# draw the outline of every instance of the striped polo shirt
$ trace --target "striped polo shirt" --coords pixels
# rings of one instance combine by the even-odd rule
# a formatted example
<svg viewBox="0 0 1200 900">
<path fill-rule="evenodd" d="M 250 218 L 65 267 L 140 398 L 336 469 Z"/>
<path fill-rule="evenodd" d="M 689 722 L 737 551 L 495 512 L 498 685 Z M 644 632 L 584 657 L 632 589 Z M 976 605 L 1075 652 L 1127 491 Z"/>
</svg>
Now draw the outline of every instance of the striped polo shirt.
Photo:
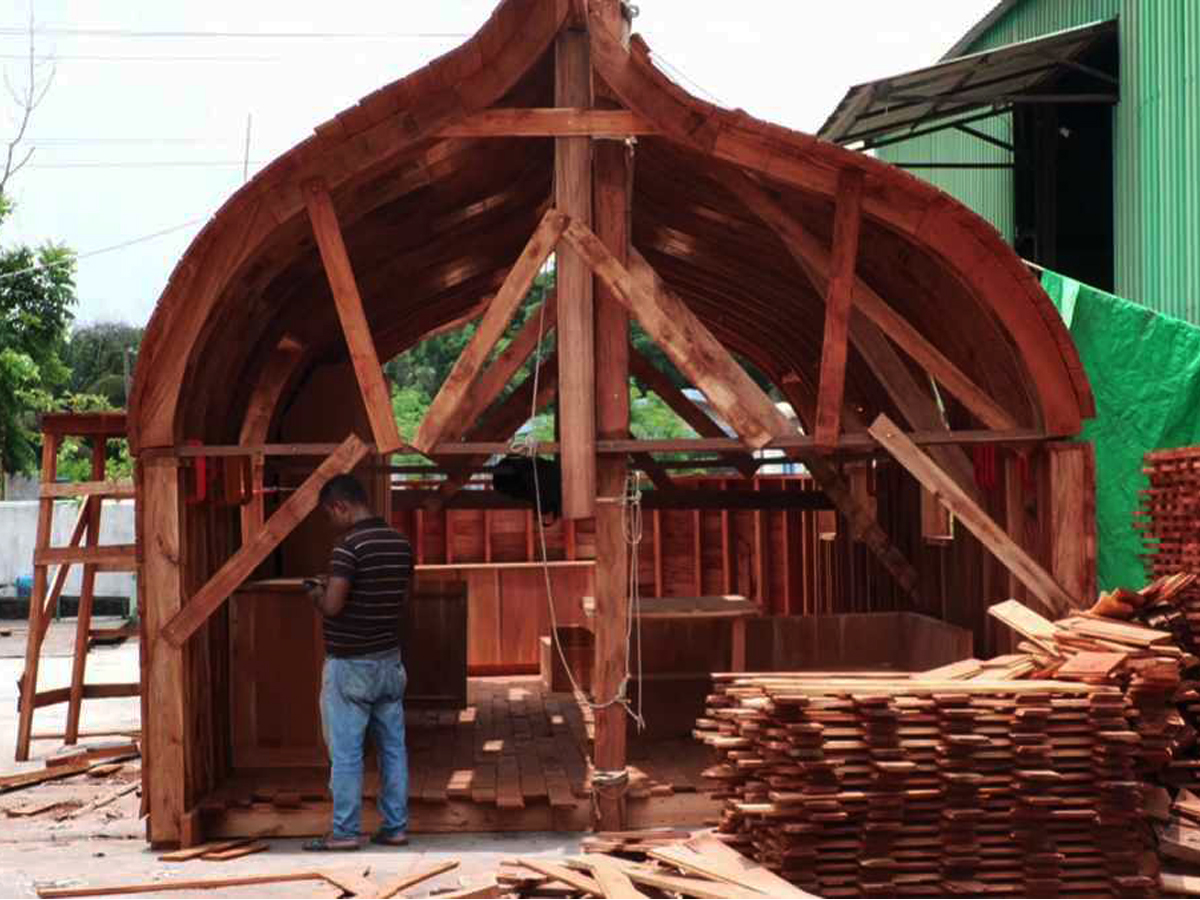
<svg viewBox="0 0 1200 900">
<path fill-rule="evenodd" d="M 355 523 L 332 550 L 329 568 L 329 575 L 350 579 L 351 585 L 346 604 L 338 615 L 324 617 L 323 626 L 326 655 L 341 657 L 355 657 L 399 648 L 400 642 L 400 617 L 402 606 L 407 600 L 413 576 L 413 557 L 410 541 L 380 518 L 372 517 Z"/>
</svg>

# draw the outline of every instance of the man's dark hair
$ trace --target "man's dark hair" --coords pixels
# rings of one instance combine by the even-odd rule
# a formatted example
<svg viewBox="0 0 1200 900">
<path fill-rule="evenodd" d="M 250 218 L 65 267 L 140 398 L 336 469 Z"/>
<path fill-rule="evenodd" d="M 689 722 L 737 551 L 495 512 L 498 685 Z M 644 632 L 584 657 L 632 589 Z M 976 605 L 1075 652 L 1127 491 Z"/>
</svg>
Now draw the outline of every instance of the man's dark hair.
<svg viewBox="0 0 1200 900">
<path fill-rule="evenodd" d="M 368 496 L 363 486 L 353 475 L 343 474 L 332 478 L 323 486 L 319 494 L 319 501 L 321 505 L 326 506 L 336 501 L 365 505 L 368 503 Z"/>
</svg>

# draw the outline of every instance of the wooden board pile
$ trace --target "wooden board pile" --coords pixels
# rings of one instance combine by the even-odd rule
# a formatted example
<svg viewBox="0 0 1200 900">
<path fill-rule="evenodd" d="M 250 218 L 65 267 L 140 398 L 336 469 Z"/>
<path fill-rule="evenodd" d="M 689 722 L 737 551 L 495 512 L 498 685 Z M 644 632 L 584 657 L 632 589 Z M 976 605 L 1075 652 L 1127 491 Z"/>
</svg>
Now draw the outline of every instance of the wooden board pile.
<svg viewBox="0 0 1200 900">
<path fill-rule="evenodd" d="M 1145 456 L 1143 471 L 1149 482 L 1149 487 L 1140 491 L 1140 509 L 1134 513 L 1134 527 L 1143 531 L 1144 559 L 1148 576 L 1154 578 L 1177 572 L 1200 572 L 1200 532 L 1196 529 L 1200 518 L 1200 446 L 1152 452 Z M 1200 611 L 1200 591 L 1194 591 L 1188 598 L 1188 605 Z"/>
<path fill-rule="evenodd" d="M 718 829 L 736 846 L 798 886 L 830 897 L 981 894 L 1019 896 L 1146 895 L 1157 889 L 1156 871 L 1144 872 L 1151 840 L 1141 814 L 1142 786 L 1135 775 L 1141 743 L 1134 704 L 1116 687 L 1056 681 L 813 679 L 800 674 L 720 675 L 696 734 L 715 749 L 722 760 L 706 774 L 722 782 L 727 803 Z"/>
</svg>

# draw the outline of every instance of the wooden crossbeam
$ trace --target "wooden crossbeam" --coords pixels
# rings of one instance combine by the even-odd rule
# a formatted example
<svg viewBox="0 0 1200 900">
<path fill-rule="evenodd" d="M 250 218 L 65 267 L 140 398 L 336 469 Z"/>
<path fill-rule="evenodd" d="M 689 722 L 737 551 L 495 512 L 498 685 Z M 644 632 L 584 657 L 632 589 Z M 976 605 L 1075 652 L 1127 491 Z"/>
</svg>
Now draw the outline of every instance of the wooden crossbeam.
<svg viewBox="0 0 1200 900">
<path fill-rule="evenodd" d="M 644 386 L 652 391 L 661 399 L 687 424 L 702 438 L 726 438 L 722 428 L 674 384 L 668 376 L 656 367 L 643 355 L 630 349 L 630 366 L 632 373 Z M 755 461 L 744 454 L 727 454 L 726 456 L 744 477 L 753 478 L 757 469 Z"/>
<path fill-rule="evenodd" d="M 624 109 L 598 109 L 555 107 L 551 108 L 497 108 L 475 113 L 441 129 L 439 136 L 447 138 L 530 137 L 606 137 L 623 138 L 627 136 L 656 134 L 658 130 L 641 116 Z"/>
<path fill-rule="evenodd" d="M 132 481 L 126 480 L 78 482 L 73 483 L 63 482 L 42 485 L 40 489 L 40 497 L 67 498 L 82 496 L 99 496 L 105 499 L 134 499 L 135 495 Z"/>
<path fill-rule="evenodd" d="M 852 305 L 883 330 L 890 339 L 931 375 L 987 427 L 995 429 L 1011 429 L 1017 427 L 1015 420 L 902 316 L 860 278 L 856 277 L 853 284 Z M 821 241 L 806 228 L 767 191 L 743 172 L 730 168 L 722 168 L 722 183 L 756 215 L 775 230 L 789 251 L 806 269 L 828 274 L 833 262 Z"/>
<path fill-rule="evenodd" d="M 382 370 L 332 200 L 323 179 L 314 179 L 305 183 L 302 193 L 321 256 L 375 441 L 380 453 L 388 455 L 404 446 L 394 418 L 390 395 Z"/>
<path fill-rule="evenodd" d="M 616 297 L 638 319 L 681 372 L 704 392 L 716 410 L 745 442 L 757 448 L 795 432 L 790 422 L 687 306 L 656 279 L 648 263 L 635 251 L 631 252 L 632 273 L 619 264 L 590 230 L 573 221 L 562 237 L 576 246 Z M 871 513 L 855 500 L 849 487 L 833 466 L 811 454 L 798 456 L 849 523 L 853 536 L 866 544 L 905 590 L 912 594 L 917 587 L 918 573 L 888 538 Z"/>
<path fill-rule="evenodd" d="M 880 415 L 868 430 L 889 453 L 943 504 L 949 508 L 960 522 L 969 530 L 1043 603 L 1051 615 L 1057 618 L 1067 614 L 1074 605 L 1084 598 L 1071 598 L 1047 571 L 1031 557 L 925 453 L 919 448 L 886 416 Z"/>
<path fill-rule="evenodd" d="M 577 251 L 609 289 L 667 354 L 684 375 L 703 392 L 713 406 L 746 444 L 755 449 L 764 446 L 774 437 L 779 412 L 770 400 L 680 298 L 656 280 L 652 270 L 635 250 L 631 253 L 629 270 L 620 264 L 591 230 L 581 223 L 572 221 L 563 236 Z"/>
<path fill-rule="evenodd" d="M 826 310 L 815 427 L 814 432 L 818 448 L 832 451 L 841 429 L 841 411 L 843 407 L 848 334 L 860 229 L 863 188 L 863 176 L 859 170 L 847 169 L 840 174 L 835 208 L 831 273 L 825 302 Z"/>
<path fill-rule="evenodd" d="M 35 566 L 71 563 L 79 563 L 97 566 L 97 571 L 117 572 L 122 571 L 133 571 L 136 567 L 136 545 L 120 545 L 77 547 L 60 547 L 35 550 L 34 557 Z"/>
<path fill-rule="evenodd" d="M 471 340 L 461 354 L 427 411 L 413 442 L 414 447 L 426 454 L 454 428 L 464 400 L 476 384 L 485 361 L 506 328 L 532 284 L 535 277 L 554 248 L 566 224 L 566 217 L 552 208 L 546 213 L 481 319 Z"/>
<path fill-rule="evenodd" d="M 313 472 L 246 543 L 193 595 L 163 628 L 161 634 L 172 646 L 179 648 L 226 600 L 268 555 L 316 508 L 320 490 L 334 476 L 351 471 L 369 453 L 369 448 L 353 433 Z"/>
</svg>

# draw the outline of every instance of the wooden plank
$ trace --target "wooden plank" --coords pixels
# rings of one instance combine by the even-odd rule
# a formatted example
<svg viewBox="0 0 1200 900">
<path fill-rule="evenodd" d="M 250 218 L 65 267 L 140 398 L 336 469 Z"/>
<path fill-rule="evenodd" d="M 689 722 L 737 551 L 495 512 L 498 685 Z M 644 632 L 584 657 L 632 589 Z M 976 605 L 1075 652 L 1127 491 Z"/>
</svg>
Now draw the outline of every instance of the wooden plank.
<svg viewBox="0 0 1200 900">
<path fill-rule="evenodd" d="M 183 862 L 198 858 L 207 853 L 224 851 L 255 842 L 256 838 L 243 838 L 203 843 L 196 846 L 173 851 L 159 855 L 158 860 L 172 862 Z"/>
<path fill-rule="evenodd" d="M 426 455 L 456 426 L 468 426 L 473 423 L 459 421 L 458 411 L 478 380 L 482 366 L 514 315 L 546 260 L 555 247 L 567 221 L 556 209 L 547 211 L 479 322 L 471 340 L 461 353 L 428 410 L 418 429 L 413 445 Z"/>
<path fill-rule="evenodd" d="M 412 887 L 422 882 L 459 867 L 459 860 L 451 859 L 421 868 L 384 882 L 374 896 L 380 898 L 391 898 Z"/>
<path fill-rule="evenodd" d="M 673 292 L 668 289 L 636 251 L 630 253 L 631 269 L 626 269 L 585 225 L 573 220 L 562 235 L 589 264 L 597 276 L 667 354 L 684 375 L 703 392 L 718 413 L 750 448 L 757 449 L 766 445 L 779 433 L 776 426 L 781 413 L 708 329 Z"/>
<path fill-rule="evenodd" d="M 378 895 L 379 889 L 378 885 L 366 877 L 365 873 L 370 870 L 363 866 L 323 869 L 320 874 L 328 882 L 341 888 L 345 892 L 358 897 L 374 897 Z"/>
<path fill-rule="evenodd" d="M 40 497 L 69 498 L 85 496 L 98 496 L 108 499 L 135 499 L 134 485 L 131 480 L 94 480 L 85 482 L 58 482 L 40 485 Z"/>
<path fill-rule="evenodd" d="M 184 746 L 185 721 L 181 685 L 185 684 L 182 652 L 161 639 L 161 629 L 182 607 L 184 594 L 182 532 L 184 512 L 178 461 L 157 460 L 147 464 L 139 461 L 138 533 L 143 545 L 144 558 L 138 586 L 144 638 L 142 707 L 143 751 L 143 803 L 149 814 L 148 836 L 152 845 L 179 844 L 185 811 Z"/>
<path fill-rule="evenodd" d="M 351 471 L 367 454 L 368 447 L 352 433 L 303 483 L 277 510 L 251 540 L 242 546 L 163 628 L 162 637 L 173 646 L 180 647 L 254 570 L 316 507 L 320 490 L 334 476 Z"/>
<path fill-rule="evenodd" d="M 1060 653 L 1055 637 L 1062 631 L 1059 627 L 1044 617 L 1014 599 L 988 607 L 988 614 L 1007 625 L 1019 634 L 1031 641 L 1052 656 Z"/>
<path fill-rule="evenodd" d="M 442 137 L 475 138 L 500 137 L 620 137 L 653 134 L 658 131 L 643 118 L 627 110 L 556 107 L 552 108 L 497 108 L 475 113 L 443 128 L 438 135 Z"/>
<path fill-rule="evenodd" d="M 375 441 L 380 453 L 389 454 L 404 446 L 394 417 L 389 390 L 383 374 L 332 199 L 323 180 L 318 178 L 305 183 L 301 191 L 325 270 Z"/>
<path fill-rule="evenodd" d="M 593 278 L 586 262 L 572 246 L 559 246 L 556 258 L 556 282 L 559 298 L 559 325 L 557 331 L 559 367 L 559 397 L 556 422 L 560 431 L 563 508 L 564 519 L 588 518 L 595 514 L 596 478 L 595 323 Z M 592 224 L 593 193 L 591 143 L 588 138 L 559 137 L 555 141 L 554 203 L 558 210 L 574 222 L 590 228 Z M 592 107 L 592 77 L 587 30 L 565 28 L 555 39 L 555 105 L 561 107 Z"/>
<path fill-rule="evenodd" d="M 46 566 L 36 564 L 36 555 L 49 545 L 51 539 L 54 501 L 43 497 L 39 502 L 35 541 L 35 559 L 34 580 L 30 599 L 24 668 L 20 680 L 18 731 L 15 756 L 17 761 L 28 760 L 33 713 L 35 708 L 34 698 L 37 688 L 41 647 L 51 612 L 45 607 L 48 576 Z M 57 472 L 57 455 L 61 440 L 54 434 L 44 434 L 41 464 L 41 483 L 54 483 Z M 59 576 L 65 579 L 65 572 L 60 569 Z"/>
<path fill-rule="evenodd" d="M 174 879 L 162 881 L 108 885 L 90 885 L 68 888 L 37 888 L 37 896 L 43 898 L 67 898 L 165 892 L 170 893 L 192 890 L 210 890 L 228 887 L 238 887 L 315 880 L 325 880 L 321 873 L 313 871 L 294 872 L 201 879 Z"/>
<path fill-rule="evenodd" d="M 615 865 L 613 860 L 601 855 L 591 855 L 581 861 L 591 869 L 591 871 L 605 898 L 645 898 L 649 896 L 637 890 L 627 874 L 619 866 Z"/>
<path fill-rule="evenodd" d="M 72 666 L 72 674 L 68 712 L 64 735 L 64 743 L 73 744 L 77 743 L 82 702 L 84 695 L 84 684 L 93 607 L 96 570 L 94 566 L 85 565 L 81 583 Z M 99 496 L 91 495 L 96 498 L 88 502 L 87 546 L 94 548 L 99 545 L 102 505 Z M 107 440 L 97 437 L 92 439 L 92 484 L 102 484 L 106 469 Z M 132 494 L 132 481 L 127 483 Z"/>
<path fill-rule="evenodd" d="M 1049 571 L 1069 595 L 1084 603 L 1097 595 L 1097 544 L 1095 452 L 1093 443 L 1056 443 L 1045 446 L 1049 468 L 1049 509 L 1048 513 Z"/>
<path fill-rule="evenodd" d="M 62 547 L 35 550 L 34 559 L 35 566 L 42 566 L 67 563 L 80 563 L 97 567 L 97 571 L 132 571 L 136 570 L 137 554 L 136 544 L 124 545 L 90 546 L 82 548 Z"/>
<path fill-rule="evenodd" d="M 794 886 L 710 835 L 701 835 L 679 845 L 648 849 L 647 855 L 677 867 L 686 872 L 691 872 L 753 890 L 763 891 L 767 896 L 785 898 L 810 898 L 814 896 Z"/>
<path fill-rule="evenodd" d="M 606 896 L 599 883 L 594 879 L 572 870 L 566 866 L 535 858 L 521 857 L 516 861 L 519 865 L 545 875 L 555 880 L 560 881 L 587 895 L 598 897 Z"/>
<path fill-rule="evenodd" d="M 262 841 L 254 841 L 221 850 L 214 850 L 203 854 L 200 858 L 207 861 L 215 861 L 222 862 L 237 859 L 268 850 L 271 845 Z"/>
<path fill-rule="evenodd" d="M 98 436 L 113 438 L 124 438 L 127 433 L 127 420 L 124 410 L 119 412 L 59 413 L 45 413 L 40 416 L 38 428 L 44 434 L 50 434 L 60 438 L 67 436 L 79 437 Z"/>
<path fill-rule="evenodd" d="M 71 776 L 87 771 L 90 765 L 85 759 L 70 764 L 0 777 L 0 794 L 48 781 Z"/>
<path fill-rule="evenodd" d="M 927 371 L 986 426 L 995 429 L 1016 428 L 1015 420 L 902 316 L 859 277 L 853 283 L 852 304 L 880 328 L 899 347 Z M 789 251 L 807 271 L 828 274 L 832 266 L 830 255 L 818 238 L 809 231 L 775 198 L 743 171 L 726 166 L 723 170 L 722 183 L 763 221 L 774 228 Z"/>
<path fill-rule="evenodd" d="M 1050 574 L 1009 537 L 932 459 L 901 433 L 892 421 L 882 414 L 868 431 L 923 485 L 934 493 L 975 536 L 1040 600 L 1053 615 L 1064 616 L 1081 598 L 1070 597 Z"/>
<path fill-rule="evenodd" d="M 815 433 L 817 447 L 831 451 L 841 430 L 841 416 L 844 394 L 848 334 L 858 249 L 864 179 L 860 170 L 847 168 L 839 176 L 834 222 L 831 275 L 825 300 L 826 309 L 818 394 Z"/>
</svg>

